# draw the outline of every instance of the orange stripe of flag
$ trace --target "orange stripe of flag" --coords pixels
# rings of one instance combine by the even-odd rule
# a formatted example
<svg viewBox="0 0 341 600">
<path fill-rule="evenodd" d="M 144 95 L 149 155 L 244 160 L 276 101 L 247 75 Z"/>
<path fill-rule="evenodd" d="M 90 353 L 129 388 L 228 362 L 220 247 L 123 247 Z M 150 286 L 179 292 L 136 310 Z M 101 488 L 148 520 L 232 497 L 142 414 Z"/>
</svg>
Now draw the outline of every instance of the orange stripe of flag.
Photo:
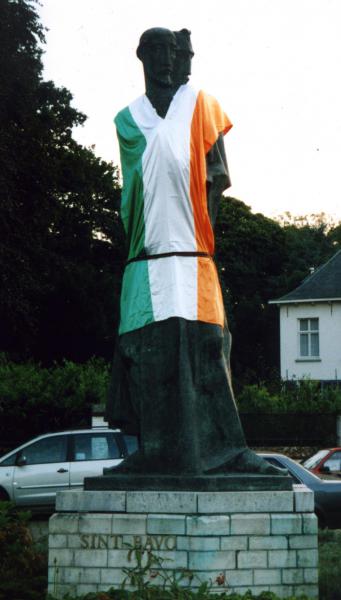
<svg viewBox="0 0 341 600">
<path fill-rule="evenodd" d="M 198 95 L 191 123 L 190 160 L 190 195 L 192 203 L 197 250 L 214 254 L 214 236 L 208 213 L 207 204 L 206 181 L 207 177 L 206 166 L 206 155 L 218 138 L 219 134 L 225 134 L 233 126 L 214 98 L 200 91 Z M 220 287 L 215 265 L 210 259 L 198 258 L 198 320 L 223 325 L 224 321 L 224 311 Z"/>
</svg>

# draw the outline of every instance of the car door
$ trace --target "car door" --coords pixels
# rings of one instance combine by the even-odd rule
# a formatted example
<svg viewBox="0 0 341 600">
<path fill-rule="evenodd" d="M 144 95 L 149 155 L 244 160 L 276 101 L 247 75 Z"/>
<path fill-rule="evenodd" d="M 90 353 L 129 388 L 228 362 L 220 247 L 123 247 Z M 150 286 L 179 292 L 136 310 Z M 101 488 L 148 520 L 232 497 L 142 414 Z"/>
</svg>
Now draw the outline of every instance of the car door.
<svg viewBox="0 0 341 600">
<path fill-rule="evenodd" d="M 70 482 L 71 490 L 83 486 L 85 477 L 98 476 L 102 476 L 104 467 L 115 467 L 121 462 L 124 455 L 113 432 L 86 432 L 82 433 L 77 433 L 73 434 L 73 445 L 72 460 L 70 464 Z"/>
<path fill-rule="evenodd" d="M 19 505 L 25 505 L 29 506 L 40 505 L 53 505 L 55 501 L 56 492 L 69 488 L 70 480 L 70 468 L 67 459 L 67 435 L 51 435 L 27 445 L 18 452 L 14 469 L 13 482 L 14 501 Z"/>
</svg>

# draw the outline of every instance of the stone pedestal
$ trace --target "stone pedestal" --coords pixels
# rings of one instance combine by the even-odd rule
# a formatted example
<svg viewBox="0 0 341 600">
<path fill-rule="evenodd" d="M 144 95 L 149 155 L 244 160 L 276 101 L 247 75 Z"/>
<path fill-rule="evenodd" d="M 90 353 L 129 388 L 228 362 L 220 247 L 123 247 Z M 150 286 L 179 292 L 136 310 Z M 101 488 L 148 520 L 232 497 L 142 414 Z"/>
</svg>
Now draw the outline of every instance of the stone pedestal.
<svg viewBox="0 0 341 600">
<path fill-rule="evenodd" d="M 152 556 L 158 557 L 144 577 L 152 584 L 161 585 L 166 577 L 181 579 L 180 585 L 187 585 L 194 589 L 202 582 L 210 582 L 212 591 L 235 591 L 244 594 L 249 588 L 256 594 L 268 589 L 283 597 L 304 593 L 313 598 L 318 598 L 317 577 L 317 520 L 313 510 L 313 493 L 304 486 L 294 486 L 293 491 L 196 492 L 178 491 L 70 491 L 57 494 L 56 512 L 49 521 L 49 592 L 60 598 L 65 594 L 82 594 L 119 587 L 125 578 L 129 590 L 129 575 L 136 567 L 136 549 L 143 550 L 142 565 Z"/>
</svg>

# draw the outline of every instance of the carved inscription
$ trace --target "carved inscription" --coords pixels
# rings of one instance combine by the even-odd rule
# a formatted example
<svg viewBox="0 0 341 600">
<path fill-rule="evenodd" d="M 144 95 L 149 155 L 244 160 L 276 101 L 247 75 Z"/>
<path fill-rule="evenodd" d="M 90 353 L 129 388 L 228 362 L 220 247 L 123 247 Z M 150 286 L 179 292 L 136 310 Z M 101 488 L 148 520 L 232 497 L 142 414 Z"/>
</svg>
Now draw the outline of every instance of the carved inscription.
<svg viewBox="0 0 341 600">
<path fill-rule="evenodd" d="M 151 551 L 166 550 L 170 551 L 176 549 L 176 536 L 160 535 L 137 535 L 129 536 L 129 542 L 125 540 L 126 536 L 115 534 L 82 534 L 80 537 L 81 548 L 85 550 L 110 549 L 128 549 L 132 547 L 138 549 Z"/>
</svg>

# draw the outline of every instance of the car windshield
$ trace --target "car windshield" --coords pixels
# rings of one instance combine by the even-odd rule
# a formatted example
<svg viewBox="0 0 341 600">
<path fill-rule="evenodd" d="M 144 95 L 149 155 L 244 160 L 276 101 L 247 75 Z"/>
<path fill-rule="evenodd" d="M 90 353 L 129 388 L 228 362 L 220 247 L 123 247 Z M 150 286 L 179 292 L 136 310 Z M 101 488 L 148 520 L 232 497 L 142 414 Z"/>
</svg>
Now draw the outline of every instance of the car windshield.
<svg viewBox="0 0 341 600">
<path fill-rule="evenodd" d="M 321 460 L 326 457 L 329 452 L 329 450 L 321 450 L 302 463 L 305 468 L 310 469 L 315 467 L 318 463 Z"/>
</svg>

